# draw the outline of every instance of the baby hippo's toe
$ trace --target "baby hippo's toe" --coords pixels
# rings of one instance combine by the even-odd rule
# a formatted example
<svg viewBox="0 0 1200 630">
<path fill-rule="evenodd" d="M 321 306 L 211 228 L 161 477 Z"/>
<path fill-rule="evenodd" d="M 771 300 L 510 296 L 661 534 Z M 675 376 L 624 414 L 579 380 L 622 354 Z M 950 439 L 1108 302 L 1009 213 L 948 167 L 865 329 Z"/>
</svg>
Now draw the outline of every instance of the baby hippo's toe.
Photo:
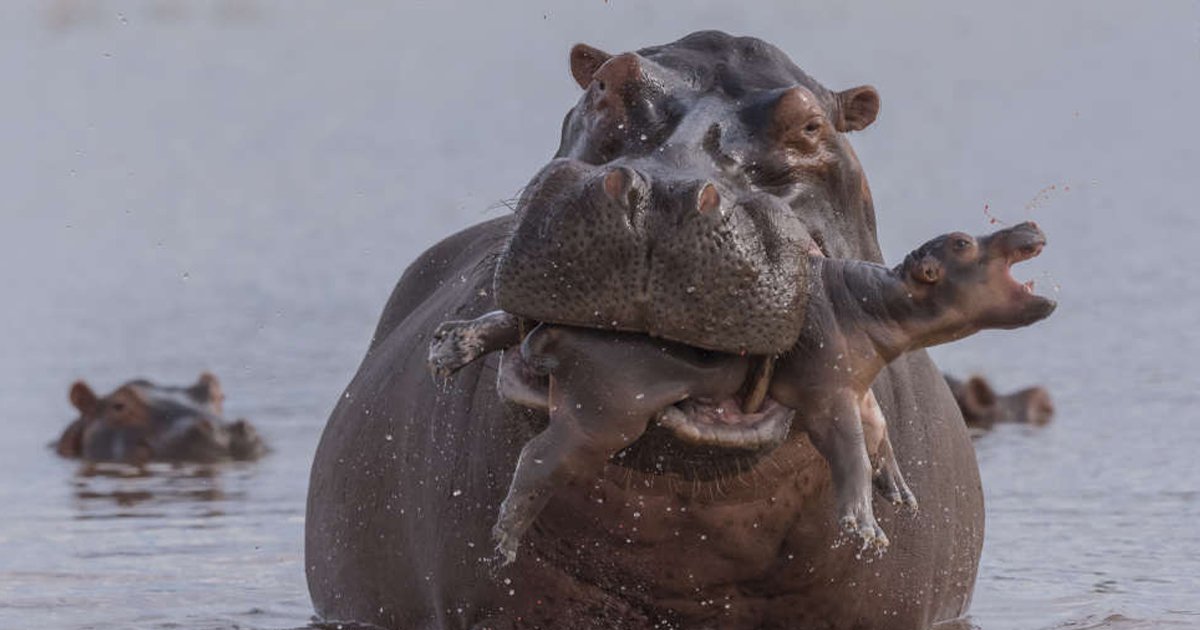
<svg viewBox="0 0 1200 630">
<path fill-rule="evenodd" d="M 884 552 L 890 543 L 886 535 L 875 519 L 872 512 L 868 510 L 854 510 L 841 516 L 840 523 L 843 532 L 860 543 L 863 550 L 874 550 L 878 553 Z"/>
<path fill-rule="evenodd" d="M 885 500 L 898 507 L 905 507 L 915 512 L 918 508 L 918 502 L 915 495 L 907 485 L 899 471 L 887 466 L 883 466 L 874 473 L 873 484 L 876 490 Z"/>
<path fill-rule="evenodd" d="M 471 326 L 471 322 L 461 321 L 449 321 L 441 324 L 435 331 L 431 340 L 427 362 L 430 368 L 438 378 L 447 378 L 482 355 L 484 351 L 483 343 Z"/>
<path fill-rule="evenodd" d="M 520 537 L 498 523 L 493 529 L 493 538 L 496 544 L 496 549 L 498 556 L 498 566 L 502 568 L 514 562 L 516 558 L 520 542 Z"/>
</svg>

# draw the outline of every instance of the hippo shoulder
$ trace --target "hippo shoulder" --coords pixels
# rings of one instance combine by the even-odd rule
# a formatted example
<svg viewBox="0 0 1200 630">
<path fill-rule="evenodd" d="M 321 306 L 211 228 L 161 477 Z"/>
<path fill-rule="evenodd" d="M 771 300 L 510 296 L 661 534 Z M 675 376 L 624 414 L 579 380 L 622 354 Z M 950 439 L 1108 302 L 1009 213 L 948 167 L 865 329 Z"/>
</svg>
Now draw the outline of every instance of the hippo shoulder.
<svg viewBox="0 0 1200 630">
<path fill-rule="evenodd" d="M 370 344 L 373 349 L 387 337 L 415 309 L 448 281 L 468 270 L 488 262 L 498 250 L 512 229 L 513 217 L 507 215 L 471 226 L 442 240 L 418 256 L 405 271 L 390 295 Z"/>
</svg>

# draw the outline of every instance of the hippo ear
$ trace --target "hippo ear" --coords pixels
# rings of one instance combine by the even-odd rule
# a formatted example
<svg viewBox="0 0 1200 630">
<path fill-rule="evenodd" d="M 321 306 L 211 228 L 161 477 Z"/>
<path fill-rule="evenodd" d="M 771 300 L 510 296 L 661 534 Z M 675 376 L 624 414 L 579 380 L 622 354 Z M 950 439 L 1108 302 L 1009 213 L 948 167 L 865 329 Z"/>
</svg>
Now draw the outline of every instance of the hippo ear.
<svg viewBox="0 0 1200 630">
<path fill-rule="evenodd" d="M 965 385 L 965 398 L 974 406 L 980 408 L 989 408 L 995 405 L 997 401 L 997 396 L 994 390 L 984 377 L 978 376 L 972 376 Z"/>
<path fill-rule="evenodd" d="M 219 412 L 224 398 L 222 387 L 218 379 L 215 375 L 209 372 L 203 372 L 193 386 L 189 388 L 189 392 L 193 398 L 202 402 L 208 402 L 215 406 Z"/>
<path fill-rule="evenodd" d="M 96 409 L 99 399 L 92 389 L 82 380 L 74 383 L 70 389 L 69 394 L 69 400 L 83 416 L 91 415 Z"/>
<path fill-rule="evenodd" d="M 872 86 L 860 86 L 837 93 L 838 113 L 836 120 L 836 127 L 839 132 L 845 132 L 862 130 L 871 124 L 877 116 L 880 108 L 880 98 L 878 93 Z"/>
<path fill-rule="evenodd" d="M 910 268 L 910 275 L 915 281 L 926 284 L 935 284 L 941 280 L 943 273 L 943 268 L 940 262 L 932 256 L 926 256 Z"/>
<path fill-rule="evenodd" d="M 587 88 L 591 82 L 593 75 L 604 63 L 610 59 L 611 55 L 603 51 L 585 44 L 577 44 L 571 49 L 569 60 L 571 74 L 581 88 Z"/>
</svg>

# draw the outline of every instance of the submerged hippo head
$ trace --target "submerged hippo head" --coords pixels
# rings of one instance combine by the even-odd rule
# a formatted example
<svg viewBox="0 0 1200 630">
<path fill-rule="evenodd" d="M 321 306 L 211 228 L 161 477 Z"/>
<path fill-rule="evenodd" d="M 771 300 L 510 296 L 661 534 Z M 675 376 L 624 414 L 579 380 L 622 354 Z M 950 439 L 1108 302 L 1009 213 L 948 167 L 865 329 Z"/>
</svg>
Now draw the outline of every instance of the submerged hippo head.
<svg viewBox="0 0 1200 630">
<path fill-rule="evenodd" d="M 229 424 L 222 416 L 224 396 L 217 377 L 204 372 L 195 384 L 185 387 L 160 386 L 145 380 L 128 381 L 106 396 L 100 397 L 83 381 L 76 382 L 70 389 L 69 399 L 81 415 L 63 433 L 57 444 L 59 454 L 92 462 L 117 462 L 139 464 L 151 461 L 210 462 L 226 459 L 253 460 L 264 453 L 265 448 L 255 428 L 243 419 Z"/>
<path fill-rule="evenodd" d="M 946 374 L 947 384 L 959 405 L 967 426 L 986 430 L 996 424 L 1007 423 L 1042 425 L 1049 423 L 1055 414 L 1055 407 L 1049 392 L 1046 388 L 1039 386 L 1028 387 L 1009 394 L 998 394 L 986 378 L 979 376 L 972 376 L 964 382 Z"/>
<path fill-rule="evenodd" d="M 667 45 L 614 56 L 580 45 L 571 54 L 571 72 L 585 92 L 565 120 L 559 154 L 528 185 L 517 206 L 518 223 L 498 263 L 495 279 L 496 300 L 500 308 L 530 319 L 590 327 L 642 332 L 700 347 L 730 352 L 779 353 L 794 345 L 799 333 L 807 287 L 804 254 L 818 250 L 829 256 L 878 260 L 873 209 L 863 172 L 843 133 L 868 127 L 878 113 L 879 97 L 870 86 L 833 93 L 806 75 L 777 49 L 757 39 L 704 31 Z"/>
</svg>

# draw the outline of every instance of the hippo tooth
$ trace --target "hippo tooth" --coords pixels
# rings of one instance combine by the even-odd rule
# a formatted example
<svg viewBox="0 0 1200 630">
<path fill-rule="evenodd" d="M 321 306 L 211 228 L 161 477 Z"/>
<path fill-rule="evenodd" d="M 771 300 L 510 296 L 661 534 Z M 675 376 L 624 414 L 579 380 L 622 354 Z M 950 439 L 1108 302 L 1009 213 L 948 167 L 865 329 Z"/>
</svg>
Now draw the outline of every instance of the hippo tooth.
<svg viewBox="0 0 1200 630">
<path fill-rule="evenodd" d="M 743 404 L 743 413 L 748 414 L 758 413 L 765 401 L 775 365 L 775 356 L 769 356 L 756 363 L 753 383 Z"/>
</svg>

